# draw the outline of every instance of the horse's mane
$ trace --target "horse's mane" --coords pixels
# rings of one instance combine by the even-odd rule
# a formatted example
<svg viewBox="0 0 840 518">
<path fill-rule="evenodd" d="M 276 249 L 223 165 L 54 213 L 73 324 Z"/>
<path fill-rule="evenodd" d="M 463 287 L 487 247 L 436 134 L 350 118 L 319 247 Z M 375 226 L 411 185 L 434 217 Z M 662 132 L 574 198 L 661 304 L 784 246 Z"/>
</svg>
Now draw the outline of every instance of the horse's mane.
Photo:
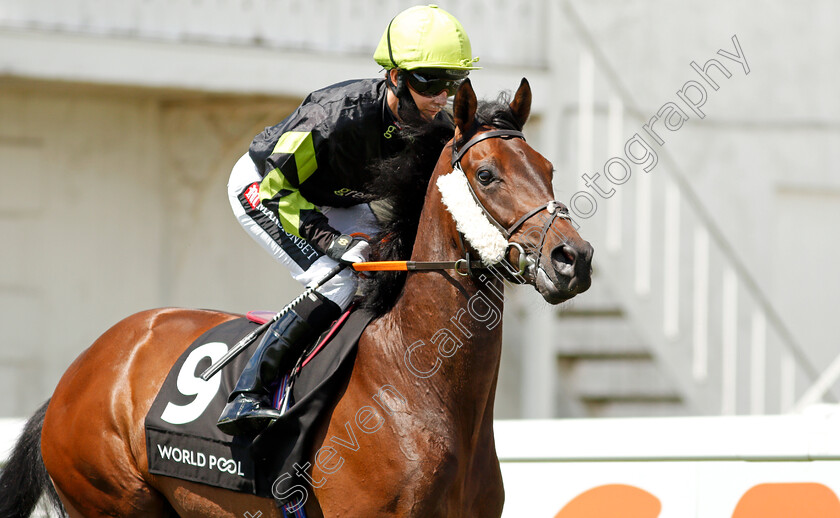
<svg viewBox="0 0 840 518">
<path fill-rule="evenodd" d="M 385 217 L 378 215 L 381 230 L 372 241 L 371 261 L 408 260 L 412 252 L 429 181 L 445 145 L 454 136 L 454 124 L 448 115 L 433 122 L 415 126 L 403 127 L 399 134 L 406 143 L 404 151 L 393 157 L 377 161 L 371 166 L 376 180 L 368 187 L 374 198 L 389 208 Z M 359 306 L 380 317 L 393 307 L 402 291 L 406 278 L 406 272 L 373 272 L 361 280 L 358 300 Z M 509 108 L 508 94 L 503 93 L 494 101 L 481 101 L 477 107 L 475 128 L 486 127 L 518 130 L 522 129 Z M 461 136 L 457 146 L 463 145 L 475 133 Z"/>
</svg>

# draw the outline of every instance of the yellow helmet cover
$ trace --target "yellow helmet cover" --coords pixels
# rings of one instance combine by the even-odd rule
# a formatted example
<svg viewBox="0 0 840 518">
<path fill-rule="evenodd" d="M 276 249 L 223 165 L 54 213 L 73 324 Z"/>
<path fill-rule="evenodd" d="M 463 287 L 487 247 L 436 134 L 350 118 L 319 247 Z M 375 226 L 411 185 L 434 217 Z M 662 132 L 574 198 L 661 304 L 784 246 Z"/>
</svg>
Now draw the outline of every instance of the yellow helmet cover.
<svg viewBox="0 0 840 518">
<path fill-rule="evenodd" d="M 472 57 L 470 40 L 460 22 L 449 13 L 435 5 L 412 7 L 400 13 L 392 19 L 382 36 L 374 54 L 374 60 L 386 69 L 399 68 L 406 70 L 413 70 L 421 68 L 434 68 L 466 71 L 480 69 L 472 65 L 479 59 Z"/>
</svg>

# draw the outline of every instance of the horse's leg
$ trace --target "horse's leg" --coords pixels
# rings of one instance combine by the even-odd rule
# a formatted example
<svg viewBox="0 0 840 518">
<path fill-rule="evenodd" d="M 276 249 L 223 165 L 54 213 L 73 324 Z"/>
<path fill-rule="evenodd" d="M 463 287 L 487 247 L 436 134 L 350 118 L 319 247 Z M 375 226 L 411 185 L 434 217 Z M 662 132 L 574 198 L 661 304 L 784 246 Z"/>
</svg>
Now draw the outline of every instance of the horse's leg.
<svg viewBox="0 0 840 518">
<path fill-rule="evenodd" d="M 66 513 L 69 518 L 86 518 L 86 515 L 81 512 L 77 509 L 71 504 L 71 499 L 62 493 L 60 490 L 56 489 L 56 492 L 62 502 L 62 504 Z"/>
<path fill-rule="evenodd" d="M 493 419 L 494 415 L 492 402 L 495 400 L 496 382 L 487 398 L 492 403 L 486 407 L 479 429 L 475 451 L 466 471 L 465 498 L 463 515 L 487 517 L 501 517 L 504 501 L 504 490 L 501 469 L 496 450 L 493 429 Z"/>
<path fill-rule="evenodd" d="M 72 364 L 59 383 L 47 411 L 42 432 L 42 452 L 45 465 L 66 506 L 76 514 L 87 517 L 109 516 L 136 517 L 173 516 L 175 512 L 166 497 L 152 485 L 153 476 L 148 474 L 143 422 L 146 414 L 170 367 L 189 344 L 207 329 L 233 317 L 219 313 L 178 310 L 157 310 L 137 314 L 122 321 L 104 334 Z"/>
<path fill-rule="evenodd" d="M 166 477 L 156 477 L 155 487 L 165 495 L 179 517 L 184 518 L 245 518 L 249 517 L 270 518 L 282 518 L 282 514 L 272 498 L 261 498 L 245 493 L 239 493 L 223 489 L 213 488 L 202 484 Z"/>
<path fill-rule="evenodd" d="M 461 515 L 487 517 L 501 517 L 504 501 L 504 490 L 500 467 L 491 431 L 484 435 L 468 469 L 467 476 L 465 510 Z"/>
</svg>

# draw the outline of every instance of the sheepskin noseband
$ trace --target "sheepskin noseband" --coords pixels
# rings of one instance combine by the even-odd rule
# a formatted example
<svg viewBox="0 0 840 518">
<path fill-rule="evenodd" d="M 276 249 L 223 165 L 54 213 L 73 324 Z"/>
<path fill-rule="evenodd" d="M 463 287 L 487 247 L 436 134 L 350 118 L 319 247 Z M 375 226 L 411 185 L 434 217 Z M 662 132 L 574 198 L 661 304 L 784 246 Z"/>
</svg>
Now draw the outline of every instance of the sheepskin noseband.
<svg viewBox="0 0 840 518">
<path fill-rule="evenodd" d="M 506 239 L 496 226 L 490 223 L 471 193 L 467 178 L 460 168 L 455 168 L 452 173 L 439 176 L 436 185 L 441 194 L 443 203 L 454 219 L 458 231 L 462 233 L 471 246 L 477 251 L 483 263 L 489 266 L 499 263 L 505 256 L 508 244 Z"/>
</svg>

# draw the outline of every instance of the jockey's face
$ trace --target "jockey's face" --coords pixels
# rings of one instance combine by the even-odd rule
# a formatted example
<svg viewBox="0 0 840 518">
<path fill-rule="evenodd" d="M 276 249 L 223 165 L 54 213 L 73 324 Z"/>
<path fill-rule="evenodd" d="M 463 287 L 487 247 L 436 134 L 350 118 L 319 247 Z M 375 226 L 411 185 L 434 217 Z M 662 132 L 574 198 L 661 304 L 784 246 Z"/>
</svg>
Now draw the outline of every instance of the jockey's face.
<svg viewBox="0 0 840 518">
<path fill-rule="evenodd" d="M 434 96 L 428 96 L 419 94 L 409 85 L 409 90 L 415 103 L 416 104 L 421 115 L 425 120 L 429 121 L 433 120 L 438 113 L 445 107 L 448 97 L 446 90 L 440 92 Z"/>
<path fill-rule="evenodd" d="M 429 121 L 433 120 L 438 113 L 444 108 L 448 99 L 446 89 L 433 96 L 428 96 L 422 95 L 417 92 L 409 85 L 408 89 L 420 113 L 424 120 Z M 387 93 L 389 106 L 392 112 L 399 120 L 398 109 L 398 99 L 390 88 Z M 391 69 L 389 73 L 392 83 L 396 85 L 398 69 Z"/>
</svg>

